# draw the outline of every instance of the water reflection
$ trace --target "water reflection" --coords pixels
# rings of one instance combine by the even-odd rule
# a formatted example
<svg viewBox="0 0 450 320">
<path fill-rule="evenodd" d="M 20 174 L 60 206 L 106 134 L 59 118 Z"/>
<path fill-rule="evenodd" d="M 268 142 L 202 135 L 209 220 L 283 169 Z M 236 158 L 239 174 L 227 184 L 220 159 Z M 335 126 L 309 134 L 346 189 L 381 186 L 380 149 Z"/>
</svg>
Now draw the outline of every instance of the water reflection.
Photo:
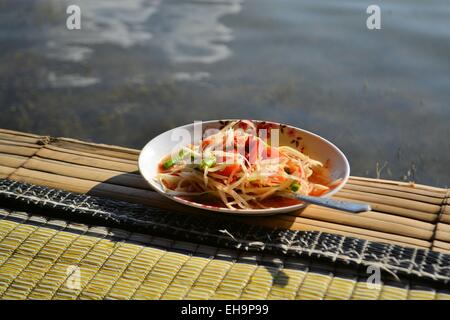
<svg viewBox="0 0 450 320">
<path fill-rule="evenodd" d="M 214 63 L 227 58 L 231 55 L 231 49 L 225 44 L 233 39 L 233 33 L 230 27 L 225 26 L 220 20 L 224 16 L 232 14 L 238 14 L 241 10 L 241 4 L 242 0 L 221 0 L 185 1 L 170 1 L 161 7 L 158 40 L 161 46 L 167 53 L 172 61 L 176 63 L 202 63 L 207 64 Z"/>
<path fill-rule="evenodd" d="M 231 14 L 240 13 L 242 0 L 198 1 L 166 1 L 162 4 L 160 0 L 106 0 L 100 1 L 84 0 L 68 1 L 64 3 L 59 0 L 51 0 L 48 4 L 62 11 L 69 3 L 78 5 L 81 9 L 82 15 L 82 30 L 74 32 L 58 25 L 48 30 L 48 40 L 43 51 L 46 57 L 50 59 L 75 63 L 80 63 L 90 58 L 98 45 L 114 45 L 126 49 L 139 45 L 148 45 L 150 40 L 163 50 L 172 63 L 190 63 L 211 64 L 227 58 L 232 54 L 226 43 L 233 39 L 233 33 L 231 29 L 219 21 L 222 17 Z M 48 76 L 49 83 L 54 87 L 79 87 L 97 84 L 102 80 L 94 77 L 86 77 L 79 74 L 59 74 L 57 70 L 51 70 Z M 209 77 L 209 73 L 201 71 L 194 72 L 177 72 L 172 75 L 173 80 L 188 81 L 195 81 L 204 79 Z M 152 25 L 150 20 L 152 16 L 157 20 L 157 24 Z"/>
<path fill-rule="evenodd" d="M 265 119 L 288 123 L 320 134 L 334 142 L 349 156 L 353 175 L 376 176 L 380 170 L 382 178 L 411 180 L 444 186 L 449 184 L 450 144 L 449 110 L 450 89 L 450 10 L 446 0 L 415 1 L 407 5 L 401 0 L 382 2 L 382 30 L 373 33 L 365 28 L 366 10 L 369 0 L 300 0 L 0 0 L 0 111 L 0 127 L 59 136 L 66 136 L 139 148 L 155 135 L 176 126 L 197 120 L 224 118 L 242 118 Z M 67 4 L 78 4 L 82 10 L 82 31 L 66 30 Z"/>
</svg>

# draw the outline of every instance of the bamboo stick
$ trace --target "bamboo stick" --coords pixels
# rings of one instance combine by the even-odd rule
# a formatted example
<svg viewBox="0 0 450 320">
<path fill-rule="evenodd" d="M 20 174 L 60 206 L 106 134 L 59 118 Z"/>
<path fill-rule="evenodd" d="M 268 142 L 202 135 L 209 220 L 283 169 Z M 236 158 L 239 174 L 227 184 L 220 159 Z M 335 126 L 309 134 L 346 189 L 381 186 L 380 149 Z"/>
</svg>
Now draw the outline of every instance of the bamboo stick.
<svg viewBox="0 0 450 320">
<path fill-rule="evenodd" d="M 435 237 L 435 239 L 447 242 L 450 242 L 450 232 L 442 231 L 444 230 L 436 230 Z"/>
<path fill-rule="evenodd" d="M 12 134 L 4 133 L 0 132 L 0 139 L 4 140 L 13 141 L 17 141 L 24 142 L 28 143 L 35 144 L 39 143 L 41 140 L 40 138 L 31 137 L 14 135 Z"/>
<path fill-rule="evenodd" d="M 410 200 L 405 199 L 401 199 L 389 196 L 370 194 L 354 191 L 347 190 L 338 192 L 337 196 L 344 198 L 346 198 L 363 201 L 371 203 L 377 203 L 390 205 L 398 207 L 436 214 L 440 213 L 441 207 L 437 205 Z"/>
<path fill-rule="evenodd" d="M 433 214 L 422 212 L 415 210 L 407 209 L 390 205 L 381 204 L 377 203 L 370 202 L 373 211 L 382 212 L 395 215 L 397 216 L 401 216 L 410 218 L 422 221 L 426 221 L 431 222 L 435 221 L 438 215 L 437 214 Z M 346 198 L 334 196 L 335 199 L 356 202 L 361 203 L 365 203 L 368 201 L 363 201 L 352 198 Z"/>
<path fill-rule="evenodd" d="M 186 210 L 186 207 L 182 206 L 162 197 L 157 193 L 145 190 L 108 184 L 68 177 L 21 168 L 12 174 L 11 178 L 15 180 L 53 187 L 79 193 L 86 193 L 99 196 L 133 202 L 143 203 L 149 205 L 161 208 L 188 211 L 188 212 L 193 210 Z M 298 220 L 295 224 L 295 228 L 299 228 L 303 220 Z M 266 222 L 273 225 L 275 223 L 269 218 L 264 218 Z M 362 230 L 358 234 L 354 234 L 355 237 L 357 235 L 371 230 Z M 411 238 L 409 241 L 413 242 L 416 240 Z M 335 228 L 343 228 L 340 226 L 335 226 Z"/>
<path fill-rule="evenodd" d="M 4 179 L 5 178 L 6 178 L 11 174 L 14 172 L 15 168 L 14 168 L 3 166 L 0 165 L 0 178 Z"/>
<path fill-rule="evenodd" d="M 400 224 L 407 226 L 414 227 L 420 229 L 428 230 L 432 231 L 435 227 L 435 224 L 416 220 L 417 219 L 412 219 L 394 215 L 382 213 L 374 211 L 364 212 L 356 214 L 349 214 L 336 210 L 327 209 L 316 206 L 309 206 L 303 211 L 308 211 L 312 210 L 314 211 L 319 209 L 329 211 L 332 213 L 338 213 L 348 215 L 348 218 L 357 220 L 361 218 L 367 218 L 382 221 Z M 289 214 L 291 216 L 302 216 L 302 211 Z"/>
<path fill-rule="evenodd" d="M 258 217 L 256 217 L 251 220 L 246 221 L 246 223 L 250 223 L 262 225 L 271 228 L 280 228 L 304 231 L 318 231 L 365 239 L 394 244 L 405 245 L 412 247 L 416 247 L 429 248 L 431 244 L 427 241 L 408 237 L 375 231 L 364 229 L 362 229 L 325 222 L 309 219 L 305 219 L 303 218 L 293 224 L 285 220 L 279 219 L 273 219 Z"/>
<path fill-rule="evenodd" d="M 160 208 L 171 209 L 175 210 L 186 209 L 186 207 L 168 199 L 152 191 L 110 184 L 64 176 L 22 168 L 18 168 L 9 178 L 17 181 L 36 184 L 78 193 L 85 194 L 126 201 L 134 203 L 140 203 Z"/>
<path fill-rule="evenodd" d="M 450 215 L 450 205 L 446 205 L 448 204 L 444 205 L 442 209 L 442 213 L 445 215 Z M 448 199 L 447 200 L 448 202 Z"/>
<path fill-rule="evenodd" d="M 34 134 L 22 132 L 21 131 L 17 131 L 6 129 L 1 129 L 0 127 L 0 133 L 4 134 L 13 135 L 11 136 L 25 137 L 38 138 L 36 139 L 42 138 L 42 136 Z"/>
<path fill-rule="evenodd" d="M 33 148 L 37 148 L 41 147 L 36 144 L 34 144 L 26 142 L 18 141 L 14 141 L 2 139 L 0 139 L 0 145 L 15 146 L 19 146 Z"/>
<path fill-rule="evenodd" d="M 450 244 L 449 242 L 445 242 L 437 240 L 434 240 L 433 243 L 433 250 L 436 247 L 444 249 L 448 251 L 450 251 Z"/>
<path fill-rule="evenodd" d="M 429 225 L 422 222 L 417 223 L 423 223 L 420 228 L 413 227 L 399 223 L 389 222 L 342 212 L 335 210 L 322 208 L 315 206 L 308 206 L 305 210 L 300 213 L 298 217 L 292 216 L 283 216 L 294 221 L 300 218 L 308 218 L 340 224 L 353 226 L 366 229 L 402 235 L 427 240 L 431 239 L 433 231 L 429 229 Z"/>
<path fill-rule="evenodd" d="M 46 158 L 71 163 L 93 167 L 125 172 L 137 172 L 138 170 L 137 164 L 131 164 L 115 161 L 105 160 L 101 159 L 89 158 L 72 154 L 50 150 L 46 148 L 41 148 L 35 155 L 42 158 Z"/>
<path fill-rule="evenodd" d="M 143 189 L 153 190 L 148 184 L 142 176 L 135 174 L 124 173 L 119 171 L 110 170 L 84 166 L 80 165 L 53 160 L 37 157 L 33 157 L 23 165 L 24 168 L 33 170 L 40 171 L 71 177 L 100 182 L 107 182 L 107 183 L 120 185 Z"/>
<path fill-rule="evenodd" d="M 449 223 L 450 225 L 450 215 L 448 214 L 444 214 L 440 216 L 440 221 L 444 223 Z"/>
<path fill-rule="evenodd" d="M 17 168 L 21 166 L 25 163 L 25 161 L 29 159 L 30 158 L 26 157 L 15 155 L 10 154 L 0 153 L 0 165 L 2 165 L 8 167 Z"/>
<path fill-rule="evenodd" d="M 433 249 L 431 250 L 438 252 L 446 254 L 450 254 L 450 250 L 445 249 L 440 247 L 433 247 Z"/>
<path fill-rule="evenodd" d="M 403 182 L 391 180 L 378 179 L 362 177 L 351 176 L 350 180 L 352 184 L 353 183 L 361 182 L 368 183 L 376 183 L 385 187 L 403 187 L 410 188 L 412 192 L 418 192 L 425 191 L 435 192 L 438 194 L 446 194 L 447 190 L 443 188 L 436 187 L 408 182 Z"/>
<path fill-rule="evenodd" d="M 129 164 L 136 164 L 136 160 L 123 159 L 121 158 L 102 155 L 100 154 L 92 153 L 70 149 L 63 148 L 51 145 L 52 144 L 47 144 L 44 148 L 59 152 L 67 153 L 85 157 L 105 160 L 121 162 Z"/>
<path fill-rule="evenodd" d="M 436 230 L 439 230 L 444 231 L 450 233 L 450 224 L 440 223 L 438 223 L 437 226 Z"/>
<path fill-rule="evenodd" d="M 37 150 L 40 150 L 37 148 L 24 147 L 20 146 L 6 145 L 0 144 L 0 153 L 4 153 L 16 155 L 27 156 L 31 156 L 35 154 Z"/>
<path fill-rule="evenodd" d="M 349 184 L 351 183 L 345 185 L 343 190 L 356 191 L 373 194 L 377 194 L 389 196 L 411 200 L 440 205 L 443 201 L 443 197 L 432 197 L 409 192 L 393 190 L 391 189 L 387 189 L 376 187 L 372 187 L 359 185 Z"/>
<path fill-rule="evenodd" d="M 98 154 L 124 159 L 137 160 L 140 152 L 139 150 L 117 146 L 103 144 L 91 143 L 74 139 L 66 138 L 59 138 L 52 142 L 52 145 L 64 148 L 87 152 L 94 152 Z"/>
</svg>

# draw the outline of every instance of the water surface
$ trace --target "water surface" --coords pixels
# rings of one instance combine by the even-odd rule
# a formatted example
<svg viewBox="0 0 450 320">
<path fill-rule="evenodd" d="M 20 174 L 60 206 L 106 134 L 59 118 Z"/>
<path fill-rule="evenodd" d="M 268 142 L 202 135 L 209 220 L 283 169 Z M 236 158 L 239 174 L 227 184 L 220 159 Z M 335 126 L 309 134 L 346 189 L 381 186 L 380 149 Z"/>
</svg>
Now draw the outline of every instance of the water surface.
<svg viewBox="0 0 450 320">
<path fill-rule="evenodd" d="M 382 11 L 382 30 L 371 31 L 366 28 L 366 7 L 374 1 L 290 0 L 69 0 L 0 0 L 0 111 L 0 127 L 140 148 L 153 136 L 172 127 L 197 120 L 224 118 L 254 118 L 285 122 L 320 134 L 335 143 L 348 155 L 354 175 L 388 178 L 446 186 L 450 185 L 450 128 L 450 8 L 446 0 L 412 1 L 377 1 Z M 66 30 L 66 9 L 69 4 L 78 4 L 82 11 L 82 30 Z"/>
</svg>

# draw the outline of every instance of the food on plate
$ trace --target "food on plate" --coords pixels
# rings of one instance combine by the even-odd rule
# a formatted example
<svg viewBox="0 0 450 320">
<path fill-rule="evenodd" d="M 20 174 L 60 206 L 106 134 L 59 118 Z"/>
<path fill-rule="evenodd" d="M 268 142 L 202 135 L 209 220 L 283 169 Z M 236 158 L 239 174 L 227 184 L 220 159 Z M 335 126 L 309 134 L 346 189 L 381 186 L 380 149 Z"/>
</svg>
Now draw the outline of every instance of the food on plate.
<svg viewBox="0 0 450 320">
<path fill-rule="evenodd" d="M 288 146 L 280 146 L 270 145 L 266 137 L 271 134 L 259 134 L 261 130 L 258 124 L 247 120 L 232 121 L 213 134 L 206 137 L 197 144 L 188 145 L 163 158 L 159 164 L 157 179 L 168 194 L 199 203 L 233 209 L 256 209 L 294 205 L 302 202 L 291 197 L 296 193 L 306 195 L 319 196 L 327 192 L 340 181 L 331 181 L 327 175 L 326 165 L 309 157 L 298 149 Z"/>
</svg>

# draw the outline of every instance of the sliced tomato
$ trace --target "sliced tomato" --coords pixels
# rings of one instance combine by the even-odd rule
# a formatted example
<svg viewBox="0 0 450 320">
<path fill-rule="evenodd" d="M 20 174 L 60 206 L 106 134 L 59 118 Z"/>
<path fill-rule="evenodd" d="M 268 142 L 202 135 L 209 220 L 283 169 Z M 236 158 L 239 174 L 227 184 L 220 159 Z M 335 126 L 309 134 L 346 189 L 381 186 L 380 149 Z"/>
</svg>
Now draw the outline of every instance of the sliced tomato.
<svg viewBox="0 0 450 320">
<path fill-rule="evenodd" d="M 232 164 L 230 165 L 229 165 L 222 170 L 216 172 L 217 174 L 228 177 L 234 172 L 239 170 L 240 166 L 241 165 L 236 164 Z"/>
<path fill-rule="evenodd" d="M 210 138 L 206 138 L 208 139 L 204 139 L 201 144 L 201 149 L 203 150 L 209 145 L 212 143 L 212 139 Z"/>
<path fill-rule="evenodd" d="M 275 148 L 273 148 L 269 146 L 267 146 L 266 149 L 266 154 L 267 158 L 277 158 L 279 157 L 279 153 L 277 149 Z"/>
</svg>

